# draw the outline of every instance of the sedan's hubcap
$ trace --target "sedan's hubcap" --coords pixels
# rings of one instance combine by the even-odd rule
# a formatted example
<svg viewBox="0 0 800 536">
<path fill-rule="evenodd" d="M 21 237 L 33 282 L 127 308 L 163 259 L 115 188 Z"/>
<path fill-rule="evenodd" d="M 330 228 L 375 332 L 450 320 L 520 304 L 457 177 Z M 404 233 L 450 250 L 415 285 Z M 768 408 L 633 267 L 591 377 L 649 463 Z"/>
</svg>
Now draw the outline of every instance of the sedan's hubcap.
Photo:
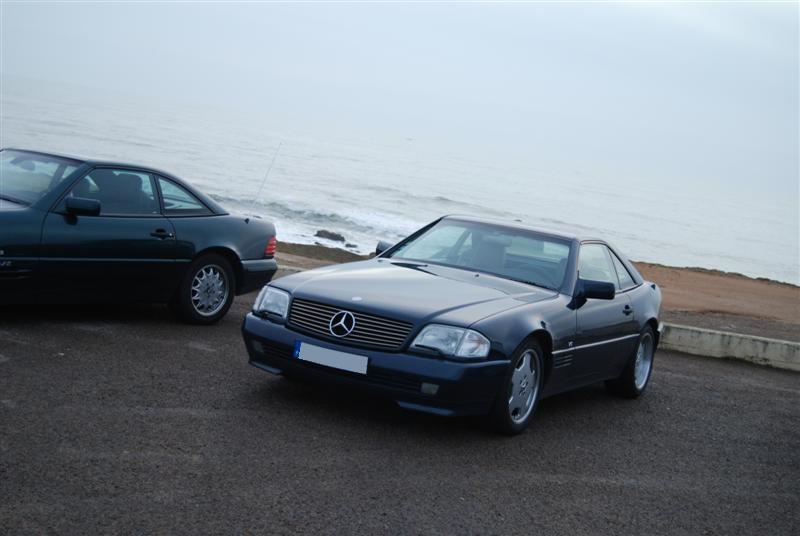
<svg viewBox="0 0 800 536">
<path fill-rule="evenodd" d="M 646 384 L 649 377 L 652 365 L 654 345 L 652 336 L 647 332 L 640 341 L 637 351 L 634 368 L 634 380 L 636 389 L 641 391 Z"/>
<path fill-rule="evenodd" d="M 519 358 L 512 373 L 510 395 L 508 402 L 508 409 L 511 419 L 515 422 L 522 422 L 530 415 L 538 392 L 538 362 L 534 350 L 526 350 Z"/>
<path fill-rule="evenodd" d="M 192 282 L 191 293 L 191 301 L 194 308 L 197 313 L 203 316 L 211 316 L 217 313 L 224 305 L 228 296 L 228 288 L 226 275 L 220 267 L 215 265 L 207 265 L 200 269 L 195 275 Z"/>
</svg>

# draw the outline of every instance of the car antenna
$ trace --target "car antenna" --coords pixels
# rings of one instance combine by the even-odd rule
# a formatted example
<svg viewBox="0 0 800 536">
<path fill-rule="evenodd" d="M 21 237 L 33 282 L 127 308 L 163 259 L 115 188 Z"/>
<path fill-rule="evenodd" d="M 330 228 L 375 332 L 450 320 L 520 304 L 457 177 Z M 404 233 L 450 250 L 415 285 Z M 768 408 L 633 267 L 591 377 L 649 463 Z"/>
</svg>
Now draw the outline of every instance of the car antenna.
<svg viewBox="0 0 800 536">
<path fill-rule="evenodd" d="M 283 143 L 283 140 L 281 140 L 273 155 L 272 159 L 265 174 L 256 196 L 255 196 L 251 205 L 250 211 L 253 212 L 256 203 L 260 197 L 269 175 L 279 152 Z"/>
</svg>

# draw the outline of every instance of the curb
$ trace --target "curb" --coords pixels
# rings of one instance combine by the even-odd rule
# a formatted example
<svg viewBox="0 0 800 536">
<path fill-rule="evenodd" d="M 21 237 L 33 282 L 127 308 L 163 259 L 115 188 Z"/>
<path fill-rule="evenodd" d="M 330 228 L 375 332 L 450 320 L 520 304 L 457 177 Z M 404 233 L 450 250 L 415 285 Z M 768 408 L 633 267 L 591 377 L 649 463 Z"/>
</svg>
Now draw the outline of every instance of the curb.
<svg viewBox="0 0 800 536">
<path fill-rule="evenodd" d="M 664 330 L 659 343 L 659 348 L 696 355 L 719 358 L 731 358 L 788 370 L 800 371 L 800 343 L 708 329 L 704 329 L 688 326 L 664 323 Z"/>
</svg>

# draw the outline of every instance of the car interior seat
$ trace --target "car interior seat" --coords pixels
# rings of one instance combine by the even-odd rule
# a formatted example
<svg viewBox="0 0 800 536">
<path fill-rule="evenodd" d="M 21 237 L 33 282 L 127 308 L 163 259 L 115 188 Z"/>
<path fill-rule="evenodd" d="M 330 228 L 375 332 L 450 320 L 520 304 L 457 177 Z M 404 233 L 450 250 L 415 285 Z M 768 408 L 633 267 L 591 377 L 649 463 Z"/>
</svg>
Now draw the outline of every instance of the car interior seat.
<svg viewBox="0 0 800 536">
<path fill-rule="evenodd" d="M 473 253 L 473 264 L 477 269 L 489 272 L 499 272 L 505 267 L 506 251 L 510 244 L 510 239 L 506 237 L 483 236 L 474 242 Z"/>
<path fill-rule="evenodd" d="M 143 179 L 138 175 L 127 173 L 120 173 L 117 177 L 124 185 L 125 191 L 131 196 L 132 202 L 135 206 L 138 212 L 143 213 L 150 213 L 157 212 L 155 205 L 155 201 L 152 196 L 143 191 Z"/>
<path fill-rule="evenodd" d="M 99 189 L 97 198 L 102 202 L 102 212 L 112 214 L 138 213 L 142 211 L 141 203 L 142 199 L 141 177 L 128 173 L 115 174 L 112 170 L 100 169 L 91 173 L 91 178 L 97 185 Z"/>
</svg>

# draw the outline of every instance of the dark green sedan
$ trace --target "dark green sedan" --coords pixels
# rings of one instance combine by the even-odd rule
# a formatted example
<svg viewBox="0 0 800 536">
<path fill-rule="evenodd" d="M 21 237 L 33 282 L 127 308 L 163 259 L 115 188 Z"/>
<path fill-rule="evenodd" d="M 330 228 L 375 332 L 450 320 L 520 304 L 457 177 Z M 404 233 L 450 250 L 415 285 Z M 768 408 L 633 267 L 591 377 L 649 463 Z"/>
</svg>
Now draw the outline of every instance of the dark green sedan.
<svg viewBox="0 0 800 536">
<path fill-rule="evenodd" d="M 214 323 L 226 314 L 235 296 L 261 287 L 271 279 L 278 267 L 274 258 L 276 245 L 275 226 L 268 221 L 231 214 L 207 196 L 170 174 L 145 166 L 74 158 L 25 150 L 5 149 L 0 150 L 0 304 L 43 303 L 149 302 L 168 303 L 186 321 L 203 324 Z"/>
</svg>

